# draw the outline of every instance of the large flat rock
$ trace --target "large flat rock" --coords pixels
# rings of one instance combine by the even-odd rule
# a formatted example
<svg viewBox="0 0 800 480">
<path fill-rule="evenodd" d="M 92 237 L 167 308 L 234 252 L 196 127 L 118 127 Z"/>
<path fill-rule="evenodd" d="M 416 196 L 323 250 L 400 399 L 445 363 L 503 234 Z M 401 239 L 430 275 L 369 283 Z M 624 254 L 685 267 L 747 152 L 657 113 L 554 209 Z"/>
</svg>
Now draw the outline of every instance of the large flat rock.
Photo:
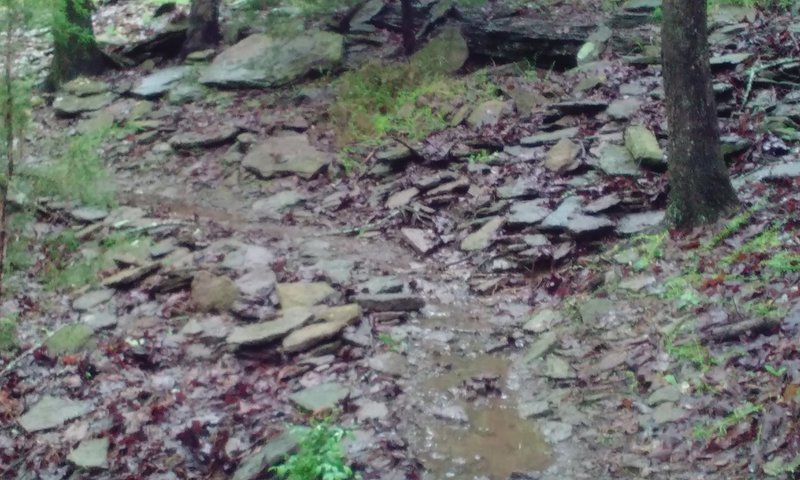
<svg viewBox="0 0 800 480">
<path fill-rule="evenodd" d="M 330 155 L 315 148 L 310 144 L 306 135 L 290 133 L 269 138 L 251 150 L 245 157 L 242 162 L 243 167 L 249 170 L 261 178 L 268 179 L 281 176 L 296 175 L 305 179 L 310 179 L 325 169 L 330 162 Z"/>
</svg>

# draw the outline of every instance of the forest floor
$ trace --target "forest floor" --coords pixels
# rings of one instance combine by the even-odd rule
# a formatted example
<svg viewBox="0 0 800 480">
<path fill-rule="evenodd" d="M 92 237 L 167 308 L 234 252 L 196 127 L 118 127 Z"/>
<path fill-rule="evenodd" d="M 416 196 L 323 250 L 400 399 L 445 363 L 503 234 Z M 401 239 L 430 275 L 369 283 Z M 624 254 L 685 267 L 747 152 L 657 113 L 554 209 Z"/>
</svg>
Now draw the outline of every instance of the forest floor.
<svg viewBox="0 0 800 480">
<path fill-rule="evenodd" d="M 137 89 L 171 63 L 145 65 L 80 84 L 75 99 L 108 97 L 104 106 L 74 113 L 62 98 L 35 103 L 23 168 L 44 165 L 56 172 L 56 183 L 94 181 L 71 199 L 38 200 L 9 249 L 12 272 L 0 330 L 0 477 L 12 479 L 258 479 L 297 447 L 290 425 L 307 425 L 317 418 L 349 430 L 344 442 L 347 462 L 365 479 L 670 479 L 791 477 L 800 463 L 798 334 L 800 330 L 800 193 L 798 64 L 797 22 L 779 13 L 727 8 L 714 12 L 715 83 L 728 164 L 743 205 L 741 214 L 718 225 L 689 233 L 659 229 L 666 201 L 666 165 L 649 140 L 665 145 L 663 90 L 650 44 L 632 55 L 609 47 L 599 60 L 567 72 L 529 65 L 468 66 L 448 81 L 389 92 L 407 103 L 373 113 L 364 106 L 386 100 L 362 69 L 276 89 L 219 90 L 174 82 L 143 100 Z M 135 16 L 142 3 L 124 2 L 102 8 L 96 17 L 106 38 L 131 32 L 101 23 Z M 378 30 L 367 45 L 396 50 L 397 35 Z M 589 2 L 556 12 L 577 21 L 594 6 Z M 34 31 L 24 58 L 40 61 L 41 37 Z M 641 135 L 646 155 L 635 160 L 634 135 Z"/>
</svg>

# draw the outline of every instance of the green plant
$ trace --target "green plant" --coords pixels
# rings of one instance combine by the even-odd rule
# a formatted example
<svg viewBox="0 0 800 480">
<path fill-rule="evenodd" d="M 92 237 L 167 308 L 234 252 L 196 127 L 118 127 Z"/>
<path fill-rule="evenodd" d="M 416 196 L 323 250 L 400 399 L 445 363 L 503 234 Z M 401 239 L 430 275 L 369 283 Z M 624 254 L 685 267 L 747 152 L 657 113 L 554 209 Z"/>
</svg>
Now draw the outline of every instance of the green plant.
<svg viewBox="0 0 800 480">
<path fill-rule="evenodd" d="M 743 406 L 737 408 L 731 413 L 718 421 L 710 423 L 698 423 L 693 428 L 693 435 L 696 440 L 707 440 L 716 436 L 723 437 L 729 428 L 736 425 L 762 410 L 762 407 L 747 401 Z"/>
<path fill-rule="evenodd" d="M 495 157 L 495 153 L 487 150 L 480 150 L 473 153 L 468 156 L 467 159 L 470 164 L 479 163 L 486 163 L 490 161 L 490 160 Z"/>
<path fill-rule="evenodd" d="M 286 480 L 347 480 L 355 477 L 352 470 L 346 463 L 341 443 L 347 432 L 343 428 L 330 425 L 329 420 L 324 420 L 308 428 L 298 427 L 292 427 L 292 433 L 301 438 L 297 452 L 285 458 L 282 463 L 269 469 L 279 478 Z"/>
<path fill-rule="evenodd" d="M 636 270 L 644 270 L 650 266 L 655 260 L 663 257 L 663 246 L 667 236 L 667 232 L 647 235 L 640 235 L 634 238 L 633 242 L 640 257 L 634 262 L 633 267 Z"/>
<path fill-rule="evenodd" d="M 766 371 L 771 375 L 775 377 L 779 378 L 783 376 L 787 370 L 786 366 L 782 366 L 777 368 L 771 365 L 767 364 L 764 367 L 765 371 Z"/>
<path fill-rule="evenodd" d="M 800 272 L 800 253 L 782 251 L 776 253 L 766 260 L 761 265 L 779 274 L 797 273 Z"/>
<path fill-rule="evenodd" d="M 391 350 L 397 352 L 402 351 L 403 342 L 400 340 L 393 337 L 387 333 L 382 333 L 377 336 L 379 341 L 385 345 Z"/>
<path fill-rule="evenodd" d="M 732 235 L 742 229 L 746 225 L 747 225 L 757 211 L 763 207 L 759 206 L 758 207 L 754 207 L 738 214 L 728 221 L 722 229 L 711 240 L 707 246 L 707 248 L 713 248 L 717 246 Z"/>
</svg>

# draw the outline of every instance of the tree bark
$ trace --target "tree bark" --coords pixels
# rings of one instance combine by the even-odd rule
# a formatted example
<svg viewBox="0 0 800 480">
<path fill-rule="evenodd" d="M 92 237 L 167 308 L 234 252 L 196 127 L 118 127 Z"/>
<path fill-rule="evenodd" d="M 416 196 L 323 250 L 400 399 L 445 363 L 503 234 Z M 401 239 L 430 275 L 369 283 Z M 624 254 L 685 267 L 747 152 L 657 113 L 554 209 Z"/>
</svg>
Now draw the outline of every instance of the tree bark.
<svg viewBox="0 0 800 480">
<path fill-rule="evenodd" d="M 221 35 L 219 23 L 219 18 L 220 0 L 192 0 L 189 17 L 189 23 L 186 40 L 183 49 L 184 54 L 216 47 L 221 39 Z"/>
<path fill-rule="evenodd" d="M 55 89 L 61 84 L 82 75 L 97 75 L 102 73 L 110 67 L 111 63 L 97 46 L 94 35 L 92 21 L 92 0 L 60 0 L 56 5 L 53 19 L 52 32 L 54 39 L 54 54 L 47 82 L 48 88 Z"/>
<path fill-rule="evenodd" d="M 663 74 L 669 134 L 669 169 L 670 179 L 669 220 L 678 228 L 689 228 L 713 222 L 735 210 L 739 203 L 720 150 L 720 133 L 712 87 L 709 59 L 706 0 L 664 0 L 662 31 Z"/>
<path fill-rule="evenodd" d="M 416 40 L 415 36 L 414 19 L 414 11 L 412 3 L 412 0 L 401 0 L 402 34 L 404 52 L 406 56 L 410 56 L 414 52 Z"/>
</svg>

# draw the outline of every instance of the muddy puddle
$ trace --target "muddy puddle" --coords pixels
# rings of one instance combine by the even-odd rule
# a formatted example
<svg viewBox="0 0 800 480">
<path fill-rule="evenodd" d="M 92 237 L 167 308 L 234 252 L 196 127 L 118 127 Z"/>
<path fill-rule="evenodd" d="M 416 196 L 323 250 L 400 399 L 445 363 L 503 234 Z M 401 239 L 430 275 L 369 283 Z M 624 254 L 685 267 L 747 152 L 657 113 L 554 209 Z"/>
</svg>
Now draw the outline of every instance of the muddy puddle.
<svg viewBox="0 0 800 480">
<path fill-rule="evenodd" d="M 425 467 L 424 480 L 462 479 L 467 480 L 507 480 L 514 474 L 530 474 L 545 469 L 551 462 L 551 451 L 534 422 L 519 417 L 513 392 L 508 392 L 505 386 L 509 363 L 505 358 L 490 355 L 466 356 L 450 355 L 435 360 L 441 374 L 421 382 L 419 387 L 428 401 L 431 417 L 418 426 L 416 446 Z"/>
</svg>

